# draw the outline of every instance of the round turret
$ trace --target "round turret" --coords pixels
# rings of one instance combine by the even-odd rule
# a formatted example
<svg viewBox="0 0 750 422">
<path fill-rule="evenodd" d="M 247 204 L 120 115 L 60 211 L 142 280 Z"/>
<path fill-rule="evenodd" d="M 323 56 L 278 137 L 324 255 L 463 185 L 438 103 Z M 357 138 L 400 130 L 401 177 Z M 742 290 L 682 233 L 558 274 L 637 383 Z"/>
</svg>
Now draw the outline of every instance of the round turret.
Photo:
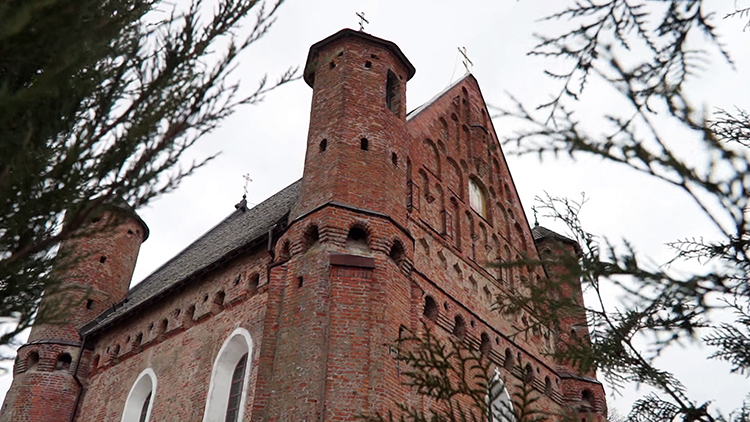
<svg viewBox="0 0 750 422">
<path fill-rule="evenodd" d="M 46 287 L 35 323 L 31 331 L 28 342 L 19 348 L 14 369 L 14 378 L 0 413 L 0 421 L 24 421 L 35 422 L 69 420 L 74 412 L 80 388 L 80 379 L 86 376 L 90 352 L 85 349 L 77 329 L 92 320 L 106 309 L 122 301 L 126 296 L 141 244 L 148 236 L 148 227 L 127 204 L 117 202 L 100 208 L 88 215 L 85 223 L 72 237 L 61 244 L 54 273 L 56 282 Z"/>
<path fill-rule="evenodd" d="M 311 46 L 303 78 L 313 89 L 313 95 L 302 189 L 300 202 L 291 214 L 294 219 L 329 203 L 334 203 L 387 215 L 400 222 L 405 218 L 407 132 L 406 125 L 406 83 L 414 74 L 414 68 L 395 44 L 362 32 L 345 29 Z"/>
</svg>

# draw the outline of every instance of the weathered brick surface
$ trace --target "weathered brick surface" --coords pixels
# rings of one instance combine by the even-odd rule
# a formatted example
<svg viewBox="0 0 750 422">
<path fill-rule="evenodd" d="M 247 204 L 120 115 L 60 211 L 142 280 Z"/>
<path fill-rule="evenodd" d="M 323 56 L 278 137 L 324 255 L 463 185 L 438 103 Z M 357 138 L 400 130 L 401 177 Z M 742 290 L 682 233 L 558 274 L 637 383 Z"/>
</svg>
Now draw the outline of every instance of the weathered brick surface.
<svg viewBox="0 0 750 422">
<path fill-rule="evenodd" d="M 59 270 L 59 284 L 46 292 L 41 304 L 42 309 L 64 309 L 64 318 L 45 323 L 36 323 L 32 329 L 27 343 L 18 350 L 18 356 L 14 370 L 14 380 L 6 396 L 0 415 L 0 421 L 23 421 L 36 422 L 70 420 L 80 389 L 74 377 L 86 380 L 91 353 L 86 351 L 81 359 L 80 370 L 75 371 L 81 349 L 81 339 L 77 330 L 108 307 L 122 300 L 125 296 L 134 268 L 140 246 L 145 236 L 145 228 L 137 218 L 122 219 L 123 215 L 106 212 L 92 219 L 84 228 L 89 234 L 69 240 L 61 246 L 61 255 L 73 263 Z M 32 356 L 38 356 L 38 363 L 32 365 Z"/>
<path fill-rule="evenodd" d="M 249 331 L 253 339 L 254 350 L 250 357 L 252 365 L 247 408 L 252 406 L 252 394 L 263 337 L 262 330 L 268 292 L 265 269 L 270 258 L 263 249 L 238 257 L 226 266 L 216 270 L 205 278 L 189 285 L 176 294 L 162 300 L 130 318 L 118 327 L 108 331 L 97 340 L 93 359 L 99 363 L 92 371 L 76 421 L 119 421 L 129 391 L 139 374 L 149 366 L 157 375 L 157 387 L 151 421 L 178 421 L 201 420 L 205 406 L 212 366 L 224 341 L 235 328 L 242 327 Z M 255 276 L 259 277 L 258 288 L 254 286 Z M 223 301 L 215 303 L 223 295 Z"/>
<path fill-rule="evenodd" d="M 314 90 L 301 195 L 282 234 L 270 241 L 271 251 L 258 246 L 184 284 L 93 336 L 81 366 L 85 388 L 76 421 L 120 421 L 129 390 L 142 370 L 152 368 L 158 378 L 151 421 L 198 421 L 203 419 L 212 368 L 221 345 L 236 327 L 246 328 L 254 340 L 244 420 L 280 421 L 353 421 L 359 413 L 394 410 L 399 402 L 427 409 L 437 403 L 417 395 L 401 384 L 405 379 L 391 346 L 405 328 L 418 332 L 427 327 L 441 340 L 452 340 L 457 318 L 465 321 L 464 343 L 480 351 L 514 391 L 531 370 L 530 381 L 540 398 L 536 406 L 555 413 L 570 407 L 588 420 L 599 422 L 607 410 L 602 389 L 592 374 L 580 374 L 548 357 L 566 338 L 545 328 L 514 335 L 530 322 L 530 315 L 504 316 L 491 308 L 498 292 L 523 289 L 560 269 L 523 268 L 495 269 L 486 264 L 528 256 L 537 259 L 538 253 L 476 80 L 468 75 L 425 108 L 406 119 L 405 89 L 410 67 L 390 45 L 367 36 L 351 34 L 317 46 L 305 73 Z M 35 373 L 23 367 L 31 346 L 22 347 L 14 385 L 4 406 L 35 413 L 50 395 L 70 395 L 72 377 L 52 370 L 53 348 L 44 349 Z M 123 251 L 122 266 L 107 271 L 87 260 L 80 265 L 81 283 L 106 298 L 123 297 L 122 283 L 106 283 L 124 277 L 138 247 L 127 238 L 108 243 L 93 239 L 82 244 L 93 258 L 115 247 Z M 468 183 L 471 179 L 483 191 L 487 206 L 484 215 L 470 208 Z M 391 109 L 385 102 L 389 74 L 396 89 Z M 437 310 L 425 316 L 427 298 L 436 302 Z M 48 326 L 41 337 L 64 336 Z M 68 327 L 67 338 L 78 342 L 75 331 Z M 569 253 L 564 244 L 555 245 L 555 251 Z M 579 316 L 563 323 L 581 325 Z M 583 400 L 585 389 L 592 393 L 589 403 Z M 72 327 L 88 320 L 84 314 Z M 580 297 L 580 290 L 567 293 Z"/>
</svg>

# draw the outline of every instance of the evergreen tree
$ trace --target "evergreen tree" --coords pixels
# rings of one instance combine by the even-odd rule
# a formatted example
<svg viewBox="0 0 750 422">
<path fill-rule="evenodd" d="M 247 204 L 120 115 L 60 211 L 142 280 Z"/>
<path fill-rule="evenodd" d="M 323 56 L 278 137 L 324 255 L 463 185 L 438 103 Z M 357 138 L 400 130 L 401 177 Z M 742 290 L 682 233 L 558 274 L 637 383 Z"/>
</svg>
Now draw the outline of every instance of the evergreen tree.
<svg viewBox="0 0 750 422">
<path fill-rule="evenodd" d="M 537 154 L 543 157 L 562 153 L 575 157 L 587 153 L 624 166 L 673 186 L 688 202 L 696 204 L 721 235 L 679 239 L 669 244 L 675 255 L 668 265 L 658 266 L 636 253 L 636 247 L 626 241 L 619 247 L 586 231 L 577 217 L 586 197 L 579 201 L 549 197 L 538 199 L 552 217 L 564 221 L 583 250 L 580 262 L 557 262 L 567 266 L 573 276 L 559 283 L 583 283 L 593 301 L 588 305 L 556 302 L 555 285 L 531 286 L 529 293 L 506 295 L 500 299 L 499 312 L 531 311 L 541 323 L 554 326 L 555 319 L 577 307 L 588 314 L 592 344 L 581 341 L 557 352 L 557 358 L 573 362 L 583 369 L 597 368 L 614 389 L 631 382 L 652 386 L 657 391 L 637 401 L 627 419 L 637 421 L 747 421 L 750 398 L 739 410 L 723 416 L 708 402 L 697 402 L 673 374 L 659 367 L 656 360 L 668 347 L 695 340 L 713 348 L 712 358 L 730 362 L 733 371 L 744 375 L 750 368 L 750 247 L 750 223 L 746 212 L 750 198 L 750 118 L 742 107 L 704 112 L 693 107 L 687 80 L 709 77 L 701 72 L 707 60 L 718 57 L 732 64 L 732 57 L 717 34 L 716 21 L 703 1 L 637 2 L 614 0 L 602 2 L 579 1 L 548 19 L 569 19 L 572 30 L 541 37 L 532 54 L 552 57 L 567 64 L 569 71 L 548 73 L 562 82 L 558 96 L 532 113 L 519 102 L 501 116 L 523 122 L 529 129 L 504 142 L 516 154 Z M 588 84 L 593 78 L 614 88 L 623 106 L 603 116 L 604 125 L 594 133 L 585 129 L 574 112 Z M 695 160 L 685 153 L 684 139 L 674 139 L 663 128 L 664 123 L 679 127 L 699 142 L 705 160 Z M 688 261 L 698 264 L 698 270 L 686 275 L 671 268 Z M 726 12 L 725 18 L 748 18 L 750 8 Z M 613 293 L 621 298 L 615 307 L 602 298 Z M 551 264 L 528 259 L 524 264 Z"/>
<path fill-rule="evenodd" d="M 630 382 L 648 385 L 656 390 L 636 402 L 625 421 L 750 421 L 750 397 L 734 411 L 724 415 L 710 402 L 696 401 L 676 376 L 659 367 L 657 359 L 666 349 L 692 340 L 713 348 L 712 358 L 726 361 L 740 377 L 750 372 L 750 224 L 747 213 L 750 196 L 750 116 L 742 106 L 703 112 L 692 105 L 687 78 L 708 78 L 701 72 L 706 61 L 717 57 L 732 64 L 732 57 L 716 32 L 716 20 L 702 0 L 682 1 L 577 0 L 546 19 L 568 22 L 560 33 L 542 36 L 531 54 L 554 58 L 556 67 L 546 72 L 562 84 L 551 102 L 532 108 L 514 99 L 511 107 L 500 109 L 497 117 L 523 130 L 504 142 L 506 153 L 533 154 L 546 159 L 562 154 L 576 157 L 587 154 L 620 164 L 673 186 L 689 202 L 697 205 L 722 236 L 678 239 L 669 244 L 675 256 L 665 267 L 649 263 L 629 242 L 613 243 L 586 231 L 578 216 L 586 198 L 577 201 L 549 196 L 537 199 L 550 217 L 563 221 L 582 249 L 580 257 L 528 257 L 499 266 L 555 266 L 566 269 L 569 276 L 552 280 L 524 280 L 524 287 L 499 294 L 495 311 L 508 315 L 528 315 L 527 324 L 520 329 L 532 335 L 540 325 L 560 334 L 559 322 L 572 315 L 587 315 L 591 339 L 582 336 L 555 350 L 554 358 L 584 372 L 595 368 L 615 390 Z M 397 415 L 376 415 L 373 420 L 432 421 L 477 421 L 490 414 L 488 393 L 490 377 L 479 353 L 461 342 L 446 344 L 428 333 L 417 333 L 400 347 L 398 357 L 410 369 L 404 372 L 408 383 L 435 404 L 429 413 L 404 403 Z M 613 87 L 625 106 L 603 116 L 604 125 L 590 133 L 575 112 L 593 79 Z M 568 420 L 572 416 L 535 413 L 533 393 L 520 384 L 513 395 L 515 420 Z M 681 152 L 682 139 L 673 139 L 659 127 L 665 123 L 682 128 L 700 142 L 706 160 L 697 162 Z M 590 301 L 586 304 L 562 299 L 566 290 L 582 284 Z M 671 270 L 681 262 L 699 263 L 698 270 L 688 274 Z M 729 10 L 723 18 L 748 19 L 750 9 Z M 621 297 L 615 307 L 604 296 Z M 470 361 L 474 372 L 462 370 Z"/>
<path fill-rule="evenodd" d="M 40 1 L 12 0 L 0 4 L 0 314 L 18 321 L 17 327 L 0 337 L 0 345 L 5 344 L 33 321 L 41 293 L 55 284 L 52 268 L 59 243 L 77 234 L 82 223 L 100 205 L 124 199 L 136 209 L 161 194 L 176 188 L 182 179 L 214 157 L 184 167 L 179 165 L 180 156 L 240 105 L 258 103 L 266 92 L 295 78 L 296 69 L 286 70 L 274 85 L 262 80 L 251 96 L 239 98 L 238 85 L 225 79 L 242 51 L 266 34 L 282 1 L 268 7 L 256 0 L 220 0 L 210 6 L 196 0 L 183 10 L 160 0 L 60 0 Z"/>
</svg>

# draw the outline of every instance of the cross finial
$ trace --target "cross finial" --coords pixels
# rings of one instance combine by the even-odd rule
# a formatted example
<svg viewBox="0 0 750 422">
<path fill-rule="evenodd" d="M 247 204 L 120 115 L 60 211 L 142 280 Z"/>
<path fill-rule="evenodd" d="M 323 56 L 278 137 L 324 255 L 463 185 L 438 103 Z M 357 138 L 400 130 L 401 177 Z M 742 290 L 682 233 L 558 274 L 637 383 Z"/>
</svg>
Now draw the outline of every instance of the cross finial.
<svg viewBox="0 0 750 422">
<path fill-rule="evenodd" d="M 466 47 L 458 47 L 459 54 L 460 53 L 463 57 L 463 58 L 462 62 L 466 69 L 467 74 L 472 72 L 473 64 L 473 63 L 469 58 L 467 52 Z"/>
<path fill-rule="evenodd" d="M 363 12 L 357 12 L 356 15 L 360 18 L 359 25 L 360 28 L 358 29 L 362 32 L 364 32 L 364 23 L 369 24 L 369 22 L 365 17 L 365 13 Z"/>
<path fill-rule="evenodd" d="M 537 210 L 535 206 L 532 206 L 532 210 L 534 215 L 534 227 L 538 227 L 539 225 L 537 215 Z"/>
<path fill-rule="evenodd" d="M 237 209 L 244 213 L 248 210 L 247 201 L 246 197 L 247 197 L 248 188 L 248 184 L 253 181 L 252 180 L 249 175 L 250 174 L 246 174 L 242 176 L 245 181 L 244 186 L 244 193 L 242 199 L 239 203 L 235 204 L 235 209 Z"/>
<path fill-rule="evenodd" d="M 244 195 L 247 195 L 248 191 L 248 186 L 251 181 L 252 183 L 252 180 L 249 175 L 249 173 L 247 173 L 242 176 L 245 181 L 244 186 Z"/>
</svg>

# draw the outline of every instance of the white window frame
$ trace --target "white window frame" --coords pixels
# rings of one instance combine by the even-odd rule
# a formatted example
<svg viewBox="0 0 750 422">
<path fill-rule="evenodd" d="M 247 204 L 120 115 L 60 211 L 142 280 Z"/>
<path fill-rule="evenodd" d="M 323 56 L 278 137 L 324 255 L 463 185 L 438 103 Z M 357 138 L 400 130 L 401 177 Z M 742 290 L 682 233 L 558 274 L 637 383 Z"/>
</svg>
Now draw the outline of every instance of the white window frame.
<svg viewBox="0 0 750 422">
<path fill-rule="evenodd" d="M 515 417 L 513 413 L 513 404 L 511 398 L 504 381 L 502 379 L 499 370 L 495 368 L 495 373 L 490 382 L 491 391 L 488 391 L 487 401 L 488 403 L 488 419 L 492 422 L 515 422 Z"/>
<path fill-rule="evenodd" d="M 226 415 L 232 378 L 236 366 L 242 356 L 247 353 L 248 357 L 244 375 L 239 412 L 237 422 L 243 422 L 248 386 L 252 364 L 253 344 L 252 338 L 247 330 L 241 327 L 234 330 L 225 341 L 218 353 L 213 366 L 212 372 L 203 420 L 205 422 L 224 422 Z"/>
<path fill-rule="evenodd" d="M 130 390 L 124 408 L 121 420 L 123 422 L 139 422 L 145 400 L 150 397 L 145 420 L 149 422 L 156 397 L 157 378 L 152 368 L 149 367 L 140 373 Z"/>
</svg>

